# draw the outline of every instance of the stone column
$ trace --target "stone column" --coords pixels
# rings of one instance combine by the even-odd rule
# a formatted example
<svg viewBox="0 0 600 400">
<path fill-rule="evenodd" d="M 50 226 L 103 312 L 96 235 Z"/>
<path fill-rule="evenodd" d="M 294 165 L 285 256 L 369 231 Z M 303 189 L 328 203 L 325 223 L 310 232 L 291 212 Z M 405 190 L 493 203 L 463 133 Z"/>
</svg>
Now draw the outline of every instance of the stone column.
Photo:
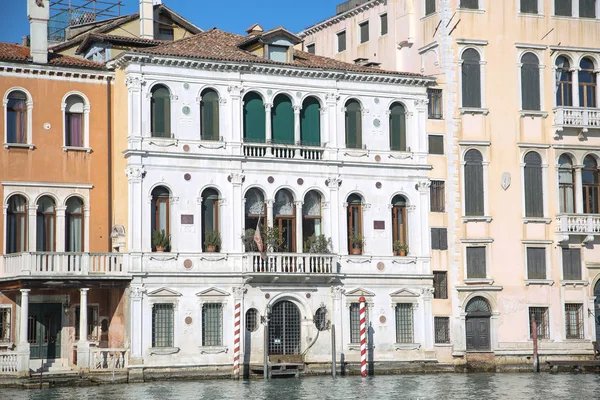
<svg viewBox="0 0 600 400">
<path fill-rule="evenodd" d="M 143 193 L 142 188 L 145 169 L 142 165 L 133 165 L 126 168 L 125 172 L 128 178 L 129 204 L 128 206 L 130 211 L 128 217 L 128 248 L 132 256 L 136 253 L 141 255 L 142 251 L 151 251 L 151 245 L 150 241 L 144 245 L 143 240 L 143 220 L 142 216 L 148 203 L 143 201 Z M 141 271 L 141 263 L 137 263 L 133 260 L 140 257 L 132 257 L 132 261 L 130 265 L 131 271 Z"/>
<path fill-rule="evenodd" d="M 428 228 L 429 225 L 428 220 L 430 205 L 430 190 L 431 182 L 428 180 L 423 180 L 418 182 L 419 200 L 419 204 L 416 205 L 419 209 L 417 213 L 418 217 L 413 219 L 413 220 L 418 218 L 418 223 L 420 227 L 420 246 L 417 255 L 422 256 L 428 256 L 430 253 L 430 236 Z M 411 221 L 409 219 L 409 224 L 408 229 L 414 229 L 416 226 L 410 226 Z M 409 247 L 413 247 L 414 243 L 409 243 Z"/>
<path fill-rule="evenodd" d="M 233 219 L 232 223 L 233 229 L 231 240 L 232 240 L 232 248 L 235 253 L 242 253 L 242 241 L 240 238 L 245 227 L 243 226 L 245 207 L 242 191 L 242 185 L 245 178 L 244 174 L 232 173 L 230 176 L 233 187 L 233 205 L 232 209 L 233 213 Z M 225 222 L 226 218 L 222 221 Z"/>
<path fill-rule="evenodd" d="M 37 250 L 36 235 L 37 210 L 37 204 L 28 204 L 27 208 L 28 212 L 27 227 L 27 246 L 25 247 L 25 251 L 35 252 Z"/>
<path fill-rule="evenodd" d="M 331 177 L 326 180 L 330 193 L 330 230 L 332 242 L 333 252 L 340 254 L 343 252 L 341 241 L 343 239 L 341 236 L 342 231 L 339 219 L 340 202 L 339 195 L 339 187 L 342 181 L 339 177 Z"/>
<path fill-rule="evenodd" d="M 79 324 L 79 340 L 77 344 L 77 365 L 79 370 L 84 370 L 89 369 L 90 355 L 90 348 L 88 338 L 87 303 L 88 288 L 81 288 L 80 291 Z"/>
<path fill-rule="evenodd" d="M 342 319 L 342 296 L 345 292 L 343 286 L 333 286 L 331 290 L 333 302 L 333 308 L 331 320 L 333 325 L 335 323 L 336 337 L 336 352 L 339 353 L 343 352 L 344 346 L 344 333 Z M 339 363 L 340 361 L 336 353 L 336 359 Z"/>
<path fill-rule="evenodd" d="M 90 224 L 90 218 L 91 212 L 90 207 L 91 206 L 87 205 L 84 208 L 84 240 L 82 244 L 84 253 L 85 252 L 90 252 L 90 228 L 89 230 Z"/>
<path fill-rule="evenodd" d="M 267 207 L 267 226 L 272 228 L 274 223 L 273 208 L 274 199 L 269 199 L 267 201 L 266 199 Z"/>
<path fill-rule="evenodd" d="M 301 106 L 293 106 L 294 114 L 294 144 L 298 145 L 301 144 L 301 129 L 300 120 Z"/>
<path fill-rule="evenodd" d="M 578 107 L 580 106 L 579 101 L 579 81 L 578 76 L 579 68 L 575 67 L 570 70 L 572 74 L 572 103 L 573 107 Z M 577 3 L 579 2 L 575 2 L 573 3 Z"/>
<path fill-rule="evenodd" d="M 129 324 L 130 344 L 131 351 L 130 352 L 130 364 L 143 364 L 143 296 L 145 289 L 140 285 L 132 285 L 129 294 L 131 307 Z"/>
<path fill-rule="evenodd" d="M 303 230 L 302 221 L 303 215 L 302 211 L 303 205 L 303 201 L 295 201 L 296 233 L 296 253 L 303 253 Z"/>
<path fill-rule="evenodd" d="M 428 106 L 428 100 L 426 99 L 415 100 L 416 114 L 416 126 L 417 130 L 416 135 L 411 135 L 407 131 L 407 147 L 410 146 L 412 152 L 419 152 L 427 154 L 428 138 L 426 127 L 427 116 Z M 410 143 L 414 139 L 413 145 Z"/>
<path fill-rule="evenodd" d="M 30 289 L 20 289 L 21 297 L 19 328 L 19 341 L 17 346 L 18 368 L 19 373 L 29 373 L 30 346 L 28 339 L 29 294 Z"/>
<path fill-rule="evenodd" d="M 583 191 L 581 190 L 582 186 L 582 171 L 583 165 L 574 165 L 573 167 L 575 171 L 574 182 L 574 188 L 575 194 L 574 198 L 575 202 L 574 207 L 574 212 L 578 214 L 583 213 L 584 209 Z"/>
<path fill-rule="evenodd" d="M 265 110 L 265 125 L 266 129 L 265 134 L 266 143 L 272 143 L 272 125 L 271 114 L 272 104 L 270 103 L 266 103 L 264 104 Z"/>
<path fill-rule="evenodd" d="M 243 120 L 242 116 L 243 110 L 243 103 L 241 99 L 241 96 L 243 89 L 241 85 L 231 85 L 227 88 L 230 95 L 231 103 L 229 108 L 231 111 L 231 142 L 236 143 L 236 150 L 232 150 L 234 155 L 241 155 L 241 143 L 243 139 Z"/>
<path fill-rule="evenodd" d="M 337 109 L 337 104 L 339 97 L 339 93 L 329 93 L 326 97 L 326 102 L 325 106 L 326 112 L 325 119 L 323 117 L 322 132 L 324 132 L 324 136 L 322 139 L 322 143 L 328 143 L 328 147 L 332 148 L 336 148 L 338 146 L 337 121 L 338 116 Z"/>
<path fill-rule="evenodd" d="M 434 350 L 433 343 L 434 345 L 434 328 L 432 307 L 433 289 L 432 287 L 428 287 L 423 290 L 423 334 L 424 332 L 423 344 L 426 352 Z"/>
<path fill-rule="evenodd" d="M 65 234 L 66 230 L 65 231 L 66 223 L 66 206 L 59 207 L 55 207 L 56 217 L 56 235 L 55 240 L 56 246 L 55 251 L 59 253 L 67 251 L 66 246 L 66 238 Z M 87 213 L 83 214 L 87 216 Z M 87 224 L 84 226 L 88 226 Z"/>
</svg>

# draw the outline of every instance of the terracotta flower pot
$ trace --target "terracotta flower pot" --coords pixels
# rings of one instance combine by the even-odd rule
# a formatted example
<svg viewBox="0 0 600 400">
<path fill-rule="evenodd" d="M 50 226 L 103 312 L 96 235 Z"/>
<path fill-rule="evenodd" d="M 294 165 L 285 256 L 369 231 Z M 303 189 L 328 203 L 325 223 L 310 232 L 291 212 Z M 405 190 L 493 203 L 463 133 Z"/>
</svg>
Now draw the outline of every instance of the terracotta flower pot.
<svg viewBox="0 0 600 400">
<path fill-rule="evenodd" d="M 352 247 L 350 253 L 353 255 L 359 255 L 361 254 L 361 250 L 363 249 L 359 248 Z"/>
<path fill-rule="evenodd" d="M 216 250 L 216 246 L 207 246 L 207 247 L 206 251 L 209 252 L 215 252 Z"/>
<path fill-rule="evenodd" d="M 402 250 L 400 250 L 399 253 L 400 256 L 402 257 L 406 256 L 406 251 Z"/>
<path fill-rule="evenodd" d="M 162 246 L 156 246 L 156 252 L 164 252 L 164 247 Z"/>
</svg>

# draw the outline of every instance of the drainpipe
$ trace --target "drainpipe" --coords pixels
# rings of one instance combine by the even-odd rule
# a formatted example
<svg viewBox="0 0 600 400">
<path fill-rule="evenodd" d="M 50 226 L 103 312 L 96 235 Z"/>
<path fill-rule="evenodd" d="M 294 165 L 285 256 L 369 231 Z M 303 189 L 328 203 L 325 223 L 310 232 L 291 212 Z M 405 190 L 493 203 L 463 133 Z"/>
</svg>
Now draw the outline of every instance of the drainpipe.
<svg viewBox="0 0 600 400">
<path fill-rule="evenodd" d="M 108 77 L 107 80 L 107 157 L 108 183 L 107 190 L 108 206 L 107 210 L 108 222 L 108 235 L 107 233 L 108 241 L 108 251 L 111 252 L 112 248 L 112 237 L 111 239 L 112 223 L 113 204 L 112 187 L 113 184 L 112 179 L 112 131 L 111 127 L 112 123 L 112 103 L 111 98 L 112 94 L 111 89 L 112 77 Z"/>
</svg>

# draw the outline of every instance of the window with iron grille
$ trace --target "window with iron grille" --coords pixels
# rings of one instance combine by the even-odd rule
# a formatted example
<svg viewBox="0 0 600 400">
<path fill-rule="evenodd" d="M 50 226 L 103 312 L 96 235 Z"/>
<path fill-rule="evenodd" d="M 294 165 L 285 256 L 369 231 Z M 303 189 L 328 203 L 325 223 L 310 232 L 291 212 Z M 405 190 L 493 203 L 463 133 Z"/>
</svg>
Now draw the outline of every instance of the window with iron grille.
<svg viewBox="0 0 600 400">
<path fill-rule="evenodd" d="M 246 311 L 245 322 L 246 329 L 250 332 L 255 332 L 258 328 L 258 310 L 254 308 L 251 308 Z"/>
<path fill-rule="evenodd" d="M 359 23 L 360 36 L 359 40 L 361 44 L 369 41 L 369 23 L 370 22 L 366 21 L 360 24 Z"/>
<path fill-rule="evenodd" d="M 342 52 L 346 50 L 346 32 L 344 29 L 344 31 L 337 33 L 337 52 Z"/>
<path fill-rule="evenodd" d="M 443 271 L 434 271 L 433 274 L 434 298 L 435 299 L 448 299 L 447 286 L 447 272 Z"/>
<path fill-rule="evenodd" d="M 479 0 L 460 0 L 460 8 L 465 9 L 478 9 L 479 7 Z"/>
<path fill-rule="evenodd" d="M 202 346 L 222 346 L 222 304 L 218 303 L 205 303 L 202 307 Z"/>
<path fill-rule="evenodd" d="M 427 89 L 428 99 L 428 119 L 442 119 L 443 115 L 442 94 L 442 89 L 437 89 L 429 88 Z"/>
<path fill-rule="evenodd" d="M 538 12 L 538 0 L 520 0 L 520 12 L 523 13 L 537 14 Z"/>
<path fill-rule="evenodd" d="M 563 280 L 581 280 L 582 278 L 581 257 L 581 253 L 580 249 L 574 248 L 563 248 L 562 251 L 563 273 Z"/>
<path fill-rule="evenodd" d="M 315 313 L 314 318 L 314 323 L 317 330 L 322 331 L 326 330 L 328 326 L 327 319 L 327 309 L 324 307 L 319 307 Z"/>
<path fill-rule="evenodd" d="M 314 44 L 310 44 L 306 46 L 306 50 L 308 53 L 315 54 L 315 44 L 313 43 Z"/>
<path fill-rule="evenodd" d="M 0 310 L 0 343 L 10 342 L 11 336 L 10 337 L 11 329 L 11 308 L 2 307 Z"/>
<path fill-rule="evenodd" d="M 99 321 L 99 314 L 97 305 L 88 305 L 87 314 L 87 325 L 88 341 L 98 341 L 99 339 L 98 331 Z M 80 307 L 76 306 L 74 310 L 75 314 L 75 340 L 80 340 Z"/>
<path fill-rule="evenodd" d="M 425 3 L 425 16 L 435 13 L 436 9 L 436 0 L 426 0 Z"/>
<path fill-rule="evenodd" d="M 431 228 L 431 246 L 432 250 L 448 250 L 447 237 L 447 228 Z"/>
<path fill-rule="evenodd" d="M 350 343 L 360 343 L 360 303 L 351 303 L 350 308 Z M 365 311 L 367 324 L 368 326 L 368 307 Z"/>
<path fill-rule="evenodd" d="M 546 248 L 527 247 L 527 279 L 546 279 Z"/>
<path fill-rule="evenodd" d="M 445 181 L 437 181 L 433 180 L 435 181 L 431 181 L 430 190 L 430 212 L 445 212 Z"/>
<path fill-rule="evenodd" d="M 572 0 L 555 0 L 554 9 L 556 17 L 557 16 L 572 16 Z"/>
<path fill-rule="evenodd" d="M 152 314 L 152 347 L 174 347 L 174 306 L 170 303 L 158 303 L 153 305 Z"/>
<path fill-rule="evenodd" d="M 467 247 L 467 279 L 484 279 L 487 277 L 486 268 L 486 248 L 482 246 L 483 247 Z"/>
<path fill-rule="evenodd" d="M 428 146 L 429 152 L 427 152 L 431 155 L 443 155 L 444 153 L 444 137 L 440 135 L 428 135 Z"/>
<path fill-rule="evenodd" d="M 529 324 L 530 338 L 533 338 L 532 316 L 536 323 L 537 339 L 549 339 L 549 326 L 548 307 L 529 307 Z"/>
<path fill-rule="evenodd" d="M 388 32 L 388 22 L 387 13 L 385 14 L 380 15 L 380 19 L 381 33 L 382 36 L 387 34 Z"/>
<path fill-rule="evenodd" d="M 395 308 L 396 320 L 396 343 L 414 343 L 414 324 L 413 303 L 398 303 Z"/>
<path fill-rule="evenodd" d="M 450 340 L 449 317 L 434 317 L 435 339 L 435 344 L 450 344 Z"/>
<path fill-rule="evenodd" d="M 565 321 L 566 339 L 584 339 L 583 325 L 583 321 L 582 304 L 565 304 Z"/>
</svg>

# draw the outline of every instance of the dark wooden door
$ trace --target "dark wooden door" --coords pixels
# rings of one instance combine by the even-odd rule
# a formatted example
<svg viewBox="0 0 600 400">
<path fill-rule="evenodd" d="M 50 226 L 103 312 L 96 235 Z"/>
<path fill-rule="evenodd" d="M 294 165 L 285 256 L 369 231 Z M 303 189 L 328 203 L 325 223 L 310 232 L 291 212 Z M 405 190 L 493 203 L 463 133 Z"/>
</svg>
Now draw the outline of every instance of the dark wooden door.
<svg viewBox="0 0 600 400">
<path fill-rule="evenodd" d="M 48 303 L 38 304 L 29 304 L 28 340 L 30 344 L 30 359 L 53 359 L 61 357 L 61 348 L 62 308 L 61 304 Z"/>
<path fill-rule="evenodd" d="M 468 351 L 490 351 L 490 317 L 473 317 L 471 318 L 467 318 L 466 323 L 466 342 Z"/>
</svg>

